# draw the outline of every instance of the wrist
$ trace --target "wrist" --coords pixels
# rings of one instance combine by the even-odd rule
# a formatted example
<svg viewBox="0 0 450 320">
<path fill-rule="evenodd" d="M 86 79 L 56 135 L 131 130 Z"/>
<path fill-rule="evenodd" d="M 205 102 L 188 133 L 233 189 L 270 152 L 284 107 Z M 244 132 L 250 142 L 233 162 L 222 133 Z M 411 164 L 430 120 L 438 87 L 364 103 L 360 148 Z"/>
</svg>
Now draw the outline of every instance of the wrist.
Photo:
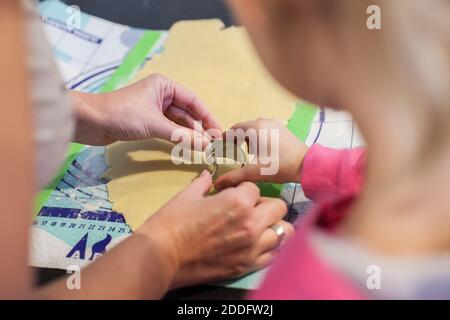
<svg viewBox="0 0 450 320">
<path fill-rule="evenodd" d="M 104 145 L 110 143 L 108 140 L 107 119 L 108 113 L 104 110 L 107 103 L 106 95 L 100 94 L 88 94 L 76 92 L 72 92 L 71 94 L 76 117 L 76 125 L 75 142 L 91 145 Z"/>
<path fill-rule="evenodd" d="M 298 151 L 294 154 L 293 161 L 294 163 L 293 167 L 291 179 L 292 182 L 300 183 L 302 170 L 303 168 L 303 161 L 309 149 L 306 145 L 302 144 L 294 150 Z"/>
<path fill-rule="evenodd" d="M 162 271 L 164 271 L 164 277 L 167 279 L 169 288 L 171 286 L 180 267 L 180 262 L 174 240 L 164 226 L 157 223 L 157 219 L 151 218 L 138 229 L 135 231 L 134 235 L 141 237 L 149 248 L 151 249 L 151 261 L 155 261 L 157 258 Z"/>
</svg>

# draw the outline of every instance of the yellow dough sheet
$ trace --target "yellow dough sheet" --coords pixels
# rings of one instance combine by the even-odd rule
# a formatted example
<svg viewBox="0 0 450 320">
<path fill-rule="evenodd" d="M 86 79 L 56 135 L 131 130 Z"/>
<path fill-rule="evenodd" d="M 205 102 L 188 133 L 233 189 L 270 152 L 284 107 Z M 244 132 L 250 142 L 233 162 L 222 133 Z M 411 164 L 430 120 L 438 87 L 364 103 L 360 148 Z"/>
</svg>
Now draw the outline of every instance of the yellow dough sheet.
<svg viewBox="0 0 450 320">
<path fill-rule="evenodd" d="M 141 79 L 153 73 L 161 73 L 194 91 L 218 120 L 225 130 L 238 122 L 253 120 L 259 117 L 280 119 L 286 121 L 291 117 L 297 99 L 279 86 L 264 68 L 250 43 L 245 29 L 241 27 L 233 27 L 225 28 L 221 20 L 201 20 L 197 21 L 180 21 L 171 28 L 164 52 L 147 63 L 134 81 Z M 206 166 L 198 165 L 176 165 L 171 162 L 170 156 L 172 144 L 156 139 L 146 141 L 128 142 L 119 142 L 107 147 L 107 161 L 111 167 L 108 173 L 111 180 L 108 184 L 109 198 L 115 211 L 123 213 L 127 222 L 133 230 L 141 225 L 145 220 L 178 192 L 184 189 Z"/>
</svg>

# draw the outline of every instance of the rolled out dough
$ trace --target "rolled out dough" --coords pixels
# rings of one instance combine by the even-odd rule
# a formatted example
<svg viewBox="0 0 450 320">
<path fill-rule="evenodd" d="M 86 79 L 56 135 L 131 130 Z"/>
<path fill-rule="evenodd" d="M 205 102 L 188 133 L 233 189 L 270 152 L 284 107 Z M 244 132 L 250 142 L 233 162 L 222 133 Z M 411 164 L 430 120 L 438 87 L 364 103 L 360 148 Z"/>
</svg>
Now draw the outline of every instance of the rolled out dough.
<svg viewBox="0 0 450 320">
<path fill-rule="evenodd" d="M 281 119 L 287 121 L 292 113 L 297 99 L 288 93 L 275 82 L 261 64 L 249 41 L 245 29 L 238 27 L 225 28 L 221 20 L 202 20 L 198 21 L 180 21 L 171 28 L 163 53 L 149 61 L 137 76 L 135 81 L 157 72 L 162 74 L 193 90 L 205 104 L 225 129 L 238 122 L 253 120 L 260 117 Z M 115 211 L 123 213 L 127 222 L 133 230 L 141 225 L 145 220 L 178 192 L 188 185 L 206 166 L 198 165 L 185 165 L 177 166 L 170 161 L 171 144 L 157 139 L 147 141 L 125 142 L 115 143 L 107 149 L 107 160 L 111 168 L 107 175 L 112 179 L 108 184 L 109 196 Z"/>
</svg>

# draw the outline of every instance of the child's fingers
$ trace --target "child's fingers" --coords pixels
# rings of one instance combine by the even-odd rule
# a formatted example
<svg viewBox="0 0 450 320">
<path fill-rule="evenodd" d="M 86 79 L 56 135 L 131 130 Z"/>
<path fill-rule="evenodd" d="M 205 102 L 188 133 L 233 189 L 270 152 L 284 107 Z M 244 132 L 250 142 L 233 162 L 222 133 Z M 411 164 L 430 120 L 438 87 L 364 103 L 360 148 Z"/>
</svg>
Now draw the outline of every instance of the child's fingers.
<svg viewBox="0 0 450 320">
<path fill-rule="evenodd" d="M 260 178 L 258 166 L 254 165 L 247 165 L 246 167 L 239 169 L 231 171 L 219 177 L 216 181 L 214 186 L 217 191 L 219 191 L 227 188 L 236 186 L 245 181 L 249 181 L 253 182 L 258 180 Z"/>
</svg>

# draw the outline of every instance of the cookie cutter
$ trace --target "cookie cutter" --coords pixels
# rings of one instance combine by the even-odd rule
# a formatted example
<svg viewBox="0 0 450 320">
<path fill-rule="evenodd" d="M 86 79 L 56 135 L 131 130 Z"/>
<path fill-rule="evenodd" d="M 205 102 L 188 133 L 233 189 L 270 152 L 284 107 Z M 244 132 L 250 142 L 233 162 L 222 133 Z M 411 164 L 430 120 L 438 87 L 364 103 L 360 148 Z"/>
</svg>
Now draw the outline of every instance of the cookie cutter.
<svg viewBox="0 0 450 320">
<path fill-rule="evenodd" d="M 240 168 L 244 167 L 247 163 L 247 154 L 242 147 L 232 142 L 228 142 L 221 140 L 213 140 L 210 144 L 205 150 L 205 161 L 208 165 L 208 169 L 214 182 L 220 175 L 226 172 Z"/>
</svg>

